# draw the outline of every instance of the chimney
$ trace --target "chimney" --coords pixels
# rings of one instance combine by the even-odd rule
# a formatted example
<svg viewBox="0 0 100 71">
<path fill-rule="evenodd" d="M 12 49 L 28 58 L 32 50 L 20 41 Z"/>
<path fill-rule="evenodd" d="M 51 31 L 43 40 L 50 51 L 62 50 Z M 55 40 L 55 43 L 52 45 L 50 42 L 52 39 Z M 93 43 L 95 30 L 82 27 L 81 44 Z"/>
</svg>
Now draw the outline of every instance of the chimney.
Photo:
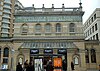
<svg viewBox="0 0 100 71">
<path fill-rule="evenodd" d="M 45 8 L 43 3 L 42 9 L 43 8 Z"/>
<path fill-rule="evenodd" d="M 34 9 L 34 4 L 32 5 L 33 7 Z"/>
<path fill-rule="evenodd" d="M 52 4 L 52 8 L 54 8 L 54 4 Z"/>
<path fill-rule="evenodd" d="M 65 4 L 62 4 L 62 8 L 65 8 L 64 5 Z"/>
</svg>

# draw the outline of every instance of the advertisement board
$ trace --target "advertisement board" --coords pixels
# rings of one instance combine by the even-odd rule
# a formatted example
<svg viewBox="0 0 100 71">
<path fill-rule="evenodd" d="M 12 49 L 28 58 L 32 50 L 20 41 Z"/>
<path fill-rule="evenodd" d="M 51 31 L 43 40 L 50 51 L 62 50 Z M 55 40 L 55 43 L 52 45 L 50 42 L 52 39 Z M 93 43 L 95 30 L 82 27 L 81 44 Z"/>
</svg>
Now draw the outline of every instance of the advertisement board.
<svg viewBox="0 0 100 71">
<path fill-rule="evenodd" d="M 34 63 L 36 64 L 34 65 L 35 67 L 34 66 L 35 70 L 36 71 L 42 71 L 43 69 L 42 59 L 38 58 L 40 59 L 35 59 Z"/>
<path fill-rule="evenodd" d="M 54 71 L 62 71 L 62 69 L 54 69 Z"/>
<path fill-rule="evenodd" d="M 62 67 L 62 58 L 54 58 L 54 62 L 53 60 L 54 64 L 54 67 Z"/>
</svg>

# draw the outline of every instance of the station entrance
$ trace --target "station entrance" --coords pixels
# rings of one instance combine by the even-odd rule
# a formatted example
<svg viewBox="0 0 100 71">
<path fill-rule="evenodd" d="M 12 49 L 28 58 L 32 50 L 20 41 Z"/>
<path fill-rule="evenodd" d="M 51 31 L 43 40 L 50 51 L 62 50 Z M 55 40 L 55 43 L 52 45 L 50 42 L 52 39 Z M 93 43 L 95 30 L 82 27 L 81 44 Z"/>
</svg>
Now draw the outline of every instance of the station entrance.
<svg viewBox="0 0 100 71">
<path fill-rule="evenodd" d="M 44 49 L 43 54 L 40 54 L 38 49 L 30 49 L 30 62 L 33 63 L 34 67 L 34 70 L 37 71 L 46 71 L 47 69 L 48 64 L 50 64 L 52 66 L 53 70 L 54 71 L 58 71 L 67 70 L 67 50 L 65 49 L 57 49 L 57 53 L 53 53 L 53 49 Z"/>
</svg>

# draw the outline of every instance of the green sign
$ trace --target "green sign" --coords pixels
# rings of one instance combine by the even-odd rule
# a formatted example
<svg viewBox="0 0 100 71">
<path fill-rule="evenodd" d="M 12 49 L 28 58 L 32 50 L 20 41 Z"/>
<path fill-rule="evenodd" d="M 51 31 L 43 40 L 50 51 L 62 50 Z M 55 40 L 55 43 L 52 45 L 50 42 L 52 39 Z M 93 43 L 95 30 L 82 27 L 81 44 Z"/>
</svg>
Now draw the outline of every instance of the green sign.
<svg viewBox="0 0 100 71">
<path fill-rule="evenodd" d="M 82 21 L 82 20 L 81 16 L 15 16 L 15 23 L 20 23 L 27 22 L 25 23 L 29 22 L 27 23 L 32 22 L 71 22 L 69 21 L 73 22 Z"/>
</svg>

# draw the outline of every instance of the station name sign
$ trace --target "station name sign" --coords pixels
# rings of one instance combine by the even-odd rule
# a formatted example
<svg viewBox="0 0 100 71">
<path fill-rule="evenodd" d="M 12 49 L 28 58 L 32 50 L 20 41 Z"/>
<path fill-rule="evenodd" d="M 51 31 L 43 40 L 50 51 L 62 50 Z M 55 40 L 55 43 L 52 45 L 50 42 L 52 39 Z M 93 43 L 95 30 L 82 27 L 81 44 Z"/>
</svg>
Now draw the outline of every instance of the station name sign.
<svg viewBox="0 0 100 71">
<path fill-rule="evenodd" d="M 63 54 L 67 53 L 67 50 L 65 49 L 58 49 L 58 54 Z"/>
<path fill-rule="evenodd" d="M 39 50 L 37 49 L 30 49 L 30 54 L 38 54 L 39 52 Z"/>
<path fill-rule="evenodd" d="M 44 53 L 48 53 L 52 54 L 53 53 L 53 49 L 44 49 Z"/>
</svg>

